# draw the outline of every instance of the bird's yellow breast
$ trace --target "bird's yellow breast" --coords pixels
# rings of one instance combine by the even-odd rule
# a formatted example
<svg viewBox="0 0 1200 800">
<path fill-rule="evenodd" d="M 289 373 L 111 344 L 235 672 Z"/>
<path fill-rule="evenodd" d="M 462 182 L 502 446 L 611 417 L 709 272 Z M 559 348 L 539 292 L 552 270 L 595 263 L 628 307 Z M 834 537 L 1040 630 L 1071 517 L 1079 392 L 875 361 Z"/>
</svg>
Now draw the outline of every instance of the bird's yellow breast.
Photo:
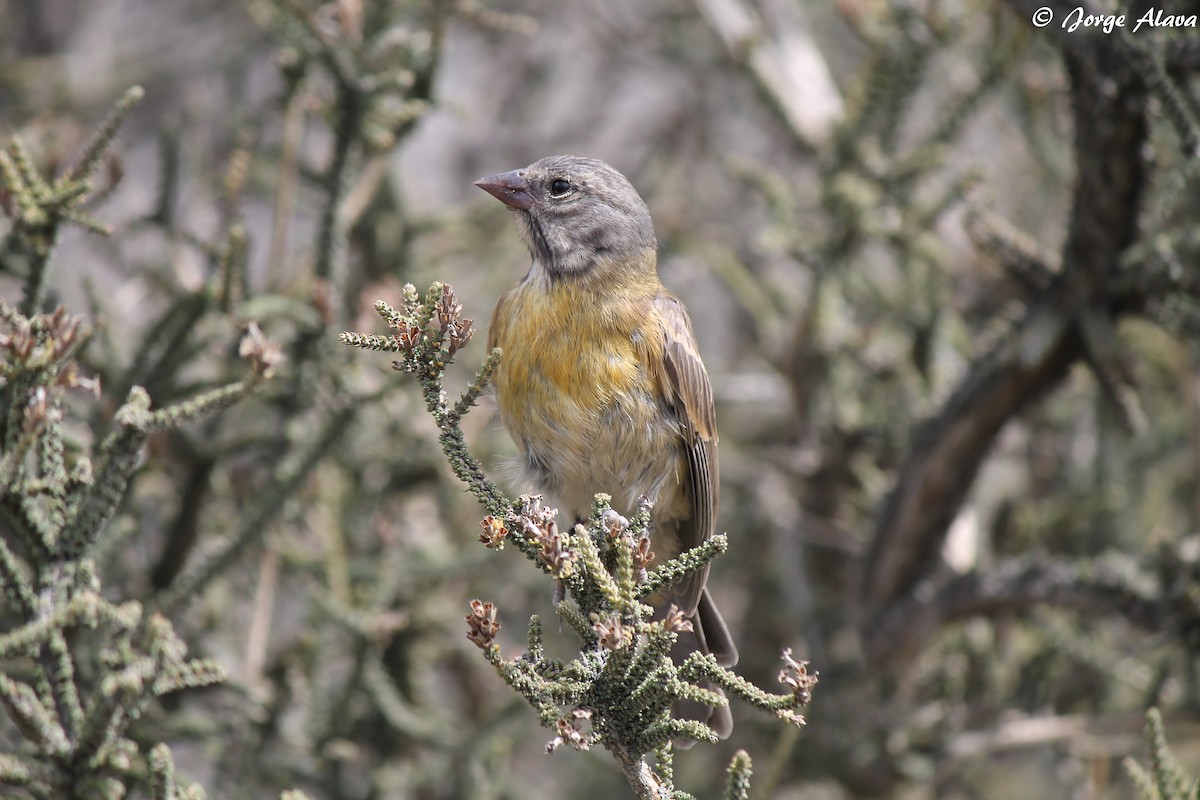
<svg viewBox="0 0 1200 800">
<path fill-rule="evenodd" d="M 525 283 L 514 288 L 502 299 L 493 322 L 493 343 L 504 351 L 496 377 L 497 398 L 502 409 L 541 415 L 565 423 L 564 416 L 587 410 L 600 411 L 631 391 L 659 392 L 645 366 L 659 339 L 651 334 L 656 321 L 647 314 L 649 304 L 618 297 L 597 297 L 567 282 L 547 287 Z"/>
<path fill-rule="evenodd" d="M 649 362 L 662 356 L 660 323 L 653 311 L 652 289 L 631 286 L 627 292 L 607 291 L 601 295 L 567 281 L 549 284 L 526 281 L 509 291 L 498 304 L 492 320 L 491 343 L 504 351 L 494 378 L 497 405 L 504 423 L 523 453 L 527 476 L 570 507 L 590 508 L 591 492 L 606 491 L 616 498 L 650 494 L 667 474 L 673 473 L 679 434 Z"/>
</svg>

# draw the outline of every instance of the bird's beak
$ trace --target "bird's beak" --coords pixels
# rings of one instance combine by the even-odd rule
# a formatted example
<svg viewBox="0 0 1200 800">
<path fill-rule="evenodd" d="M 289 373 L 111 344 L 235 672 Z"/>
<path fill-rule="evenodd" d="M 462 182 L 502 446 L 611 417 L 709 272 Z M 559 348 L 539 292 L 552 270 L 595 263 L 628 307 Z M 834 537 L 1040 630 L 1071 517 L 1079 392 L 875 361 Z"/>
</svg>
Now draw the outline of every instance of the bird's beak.
<svg viewBox="0 0 1200 800">
<path fill-rule="evenodd" d="M 519 170 L 513 170 L 477 180 L 475 185 L 492 195 L 508 206 L 515 209 L 529 209 L 534 203 L 534 199 L 530 192 L 530 186 Z"/>
</svg>

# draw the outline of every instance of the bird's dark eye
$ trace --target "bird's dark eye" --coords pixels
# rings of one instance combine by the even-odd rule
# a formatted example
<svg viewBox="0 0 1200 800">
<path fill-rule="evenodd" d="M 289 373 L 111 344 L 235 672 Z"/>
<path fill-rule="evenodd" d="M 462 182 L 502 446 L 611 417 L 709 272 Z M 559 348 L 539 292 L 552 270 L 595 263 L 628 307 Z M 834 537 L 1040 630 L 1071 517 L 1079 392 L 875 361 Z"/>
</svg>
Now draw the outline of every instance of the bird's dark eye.
<svg viewBox="0 0 1200 800">
<path fill-rule="evenodd" d="M 572 188 L 571 184 L 566 180 L 560 178 L 552 181 L 550 185 L 550 194 L 554 197 L 561 197 L 567 194 Z"/>
</svg>

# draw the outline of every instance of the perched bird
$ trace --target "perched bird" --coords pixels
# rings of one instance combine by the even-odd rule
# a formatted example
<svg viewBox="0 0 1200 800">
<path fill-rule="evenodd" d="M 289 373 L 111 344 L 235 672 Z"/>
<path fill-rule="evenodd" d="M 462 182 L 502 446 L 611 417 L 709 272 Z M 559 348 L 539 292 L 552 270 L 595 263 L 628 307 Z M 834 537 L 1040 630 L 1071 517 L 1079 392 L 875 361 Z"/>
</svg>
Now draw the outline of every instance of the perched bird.
<svg viewBox="0 0 1200 800">
<path fill-rule="evenodd" d="M 552 156 L 525 167 L 475 182 L 510 208 L 533 258 L 523 279 L 500 298 L 492 315 L 488 347 L 502 347 L 503 354 L 493 380 L 499 415 L 520 451 L 519 466 L 526 479 L 576 521 L 589 517 L 595 492 L 608 492 L 618 513 L 632 515 L 642 495 L 652 500 L 651 545 L 659 564 L 712 537 L 717 517 L 718 474 L 717 433 L 711 386 L 684 305 L 659 282 L 656 266 L 657 244 L 649 210 L 625 176 L 601 160 L 574 156 Z M 683 632 L 673 654 L 677 664 L 690 651 L 712 653 L 721 665 L 733 666 L 739 658 L 730 634 L 707 589 L 707 567 L 651 600 L 660 615 L 673 603 L 692 621 L 694 632 Z M 685 705 L 676 711 L 689 718 L 704 719 L 724 739 L 733 727 L 729 710 Z"/>
</svg>

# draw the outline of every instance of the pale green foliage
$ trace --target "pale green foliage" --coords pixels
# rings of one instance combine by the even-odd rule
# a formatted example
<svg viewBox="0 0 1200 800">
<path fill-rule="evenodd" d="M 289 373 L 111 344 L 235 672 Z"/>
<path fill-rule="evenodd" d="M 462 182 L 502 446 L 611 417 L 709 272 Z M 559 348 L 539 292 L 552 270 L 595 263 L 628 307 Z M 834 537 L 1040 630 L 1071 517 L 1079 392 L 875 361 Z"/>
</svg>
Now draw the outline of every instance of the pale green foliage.
<svg viewBox="0 0 1200 800">
<path fill-rule="evenodd" d="M 1157 708 L 1151 708 L 1147 715 L 1144 737 L 1150 752 L 1150 762 L 1148 769 L 1129 757 L 1124 762 L 1125 769 L 1137 789 L 1140 800 L 1197 800 L 1200 796 L 1200 780 L 1190 776 L 1183 770 L 1169 750 L 1161 713 Z"/>
<path fill-rule="evenodd" d="M 13 196 L 13 225 L 0 247 L 6 259 L 21 253 L 26 287 L 20 311 L 0 301 L 0 440 L 0 517 L 13 538 L 0 539 L 0 585 L 19 624 L 0 633 L 0 704 L 25 739 L 25 747 L 4 757 L 0 781 L 45 798 L 118 798 L 146 773 L 139 759 L 146 758 L 154 798 L 203 797 L 201 789 L 175 778 L 169 748 L 159 743 L 146 754 L 130 734 L 130 725 L 161 695 L 221 682 L 224 670 L 210 659 L 192 659 L 168 620 L 158 613 L 146 615 L 138 602 L 115 604 L 104 597 L 93 557 L 139 463 L 145 439 L 151 432 L 176 428 L 225 407 L 247 395 L 268 375 L 273 361 L 264 339 L 251 354 L 253 376 L 153 411 L 149 394 L 135 385 L 113 416 L 114 428 L 91 453 L 71 441 L 68 392 L 99 391 L 98 382 L 83 377 L 74 356 L 87 338 L 84 320 L 61 309 L 40 314 L 57 226 L 65 221 L 100 229 L 75 209 L 91 192 L 91 179 L 126 114 L 142 94 L 136 89 L 129 92 L 86 149 L 78 165 L 53 182 L 39 177 L 19 140 L 0 153 L 2 188 Z"/>
</svg>

